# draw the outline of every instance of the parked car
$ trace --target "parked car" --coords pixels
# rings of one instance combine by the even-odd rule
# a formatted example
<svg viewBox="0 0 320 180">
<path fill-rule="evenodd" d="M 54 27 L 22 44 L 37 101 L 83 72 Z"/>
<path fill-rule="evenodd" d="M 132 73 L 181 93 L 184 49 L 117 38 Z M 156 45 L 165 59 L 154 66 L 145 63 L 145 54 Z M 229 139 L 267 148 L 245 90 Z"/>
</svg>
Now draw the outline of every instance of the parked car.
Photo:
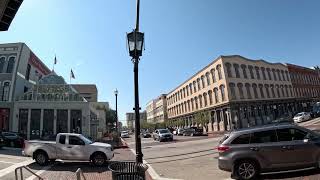
<svg viewBox="0 0 320 180">
<path fill-rule="evenodd" d="M 167 140 L 169 141 L 173 141 L 173 134 L 167 129 L 157 129 L 153 134 L 153 138 L 154 140 L 158 140 L 159 142 Z"/>
<path fill-rule="evenodd" d="M 185 130 L 184 128 L 178 128 L 176 132 L 176 135 L 180 136 L 178 135 L 183 135 L 183 134 Z"/>
<path fill-rule="evenodd" d="M 5 146 L 4 136 L 3 138 L 2 134 L 0 134 L 0 147 L 1 149 L 4 145 Z"/>
<path fill-rule="evenodd" d="M 296 114 L 293 119 L 295 123 L 297 123 L 309 120 L 311 119 L 311 114 L 308 112 L 301 112 L 297 114 Z"/>
<path fill-rule="evenodd" d="M 1 132 L 2 135 L 6 146 L 11 147 L 17 147 L 21 148 L 24 140 L 19 134 L 20 133 L 12 132 Z"/>
<path fill-rule="evenodd" d="M 141 134 L 143 138 L 150 138 L 151 137 L 151 133 L 148 131 L 142 131 Z"/>
<path fill-rule="evenodd" d="M 287 172 L 310 168 L 318 168 L 319 164 L 320 150 L 319 146 L 320 142 L 320 135 L 317 133 L 310 130 L 291 123 L 282 123 L 278 124 L 273 124 L 257 127 L 248 128 L 239 130 L 235 130 L 224 136 L 217 149 L 219 153 L 218 165 L 221 170 L 230 171 L 232 175 L 231 178 L 242 179 L 255 179 L 258 174 L 278 172 L 284 171 Z"/>
<path fill-rule="evenodd" d="M 129 134 L 128 131 L 121 131 L 121 138 L 129 138 Z"/>
<path fill-rule="evenodd" d="M 24 141 L 24 145 L 22 153 L 23 155 L 32 157 L 40 165 L 46 165 L 49 160 L 53 161 L 56 159 L 68 160 L 87 161 L 91 161 L 94 165 L 98 166 L 102 166 L 107 161 L 113 158 L 114 154 L 112 146 L 110 144 L 95 142 L 94 143 L 90 140 L 84 136 L 80 134 L 68 133 L 59 133 L 56 138 L 56 142 L 50 141 L 44 141 L 38 140 Z"/>
<path fill-rule="evenodd" d="M 183 131 L 183 136 L 202 136 L 203 134 L 203 129 L 195 127 L 191 127 L 186 129 Z"/>
</svg>

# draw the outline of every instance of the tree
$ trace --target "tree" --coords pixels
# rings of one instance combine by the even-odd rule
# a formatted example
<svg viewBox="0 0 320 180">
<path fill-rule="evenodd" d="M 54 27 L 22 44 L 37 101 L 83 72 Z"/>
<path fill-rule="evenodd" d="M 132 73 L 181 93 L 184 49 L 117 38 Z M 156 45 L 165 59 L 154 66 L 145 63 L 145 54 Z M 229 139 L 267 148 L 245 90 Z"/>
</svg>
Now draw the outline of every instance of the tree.
<svg viewBox="0 0 320 180">
<path fill-rule="evenodd" d="M 109 110 L 106 110 L 106 122 L 107 132 L 109 132 L 109 133 L 114 130 L 115 130 L 116 120 L 117 122 L 116 115 L 116 111 L 111 109 L 107 109 Z"/>
</svg>

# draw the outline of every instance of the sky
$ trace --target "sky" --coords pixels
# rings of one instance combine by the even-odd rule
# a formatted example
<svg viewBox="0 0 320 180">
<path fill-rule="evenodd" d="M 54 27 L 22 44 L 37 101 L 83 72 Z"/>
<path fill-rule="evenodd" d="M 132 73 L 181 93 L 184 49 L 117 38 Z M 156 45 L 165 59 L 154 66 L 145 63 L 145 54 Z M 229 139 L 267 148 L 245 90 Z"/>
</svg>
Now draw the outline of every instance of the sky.
<svg viewBox="0 0 320 180">
<path fill-rule="evenodd" d="M 220 55 L 233 55 L 237 54 L 252 59 L 262 59 L 272 62 L 286 62 L 309 67 L 320 65 L 319 53 L 320 49 L 320 1 L 316 0 L 301 1 L 297 0 L 198 0 L 141 0 L 140 15 L 140 31 L 145 32 L 145 50 L 139 64 L 139 85 L 140 105 L 143 111 L 148 102 L 163 93 L 168 93 Z M 25 42 L 32 50 L 48 67 L 52 68 L 54 58 L 56 54 L 58 62 L 54 70 L 68 81 L 71 67 L 76 77 L 71 83 L 97 84 L 99 101 L 109 101 L 111 108 L 115 108 L 115 98 L 114 91 L 117 87 L 119 92 L 118 101 L 119 120 L 125 120 L 125 113 L 134 111 L 133 65 L 126 49 L 126 33 L 131 31 L 135 28 L 136 0 L 24 0 L 17 14 L 8 31 L 0 33 L 0 43 L 19 42 Z"/>
</svg>

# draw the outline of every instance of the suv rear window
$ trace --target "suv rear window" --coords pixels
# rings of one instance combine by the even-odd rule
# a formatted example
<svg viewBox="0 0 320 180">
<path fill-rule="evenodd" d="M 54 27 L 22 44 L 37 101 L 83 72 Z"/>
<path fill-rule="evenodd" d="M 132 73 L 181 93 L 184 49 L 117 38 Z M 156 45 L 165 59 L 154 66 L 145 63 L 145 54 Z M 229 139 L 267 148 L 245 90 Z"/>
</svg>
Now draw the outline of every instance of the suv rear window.
<svg viewBox="0 0 320 180">
<path fill-rule="evenodd" d="M 276 131 L 274 130 L 267 130 L 269 131 L 265 131 L 255 132 L 252 134 L 250 143 L 264 143 L 273 142 L 277 142 L 277 140 Z"/>
<path fill-rule="evenodd" d="M 233 140 L 231 144 L 249 144 L 250 140 L 250 134 L 245 134 L 241 135 L 235 139 Z"/>
<path fill-rule="evenodd" d="M 302 140 L 307 136 L 307 132 L 302 131 L 298 129 L 292 128 L 286 128 L 284 129 L 279 129 L 277 130 L 278 136 L 279 141 L 289 141 L 298 140 Z"/>
</svg>

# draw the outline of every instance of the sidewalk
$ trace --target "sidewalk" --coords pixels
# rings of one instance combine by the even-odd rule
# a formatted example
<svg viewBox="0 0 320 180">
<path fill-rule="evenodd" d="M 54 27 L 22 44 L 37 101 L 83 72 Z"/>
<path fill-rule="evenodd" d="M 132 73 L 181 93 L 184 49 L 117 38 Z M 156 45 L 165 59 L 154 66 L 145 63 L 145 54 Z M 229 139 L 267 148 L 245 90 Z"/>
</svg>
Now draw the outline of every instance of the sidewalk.
<svg viewBox="0 0 320 180">
<path fill-rule="evenodd" d="M 108 165 L 101 167 L 96 167 L 91 164 L 92 163 L 84 162 L 61 162 L 63 163 L 58 163 L 51 168 L 42 173 L 43 174 L 39 175 L 45 179 L 52 180 L 74 180 L 76 179 L 76 175 L 75 173 L 78 168 L 81 168 L 82 172 L 83 172 L 86 179 L 87 180 L 111 180 L 112 178 L 112 174 L 110 170 L 108 169 Z M 120 149 L 115 149 L 114 154 L 115 152 L 115 156 L 112 160 L 111 163 L 117 161 L 135 161 L 135 157 L 133 153 L 131 152 L 129 148 L 122 148 Z M 146 179 L 148 180 L 152 180 L 149 174 L 146 171 Z"/>
</svg>

